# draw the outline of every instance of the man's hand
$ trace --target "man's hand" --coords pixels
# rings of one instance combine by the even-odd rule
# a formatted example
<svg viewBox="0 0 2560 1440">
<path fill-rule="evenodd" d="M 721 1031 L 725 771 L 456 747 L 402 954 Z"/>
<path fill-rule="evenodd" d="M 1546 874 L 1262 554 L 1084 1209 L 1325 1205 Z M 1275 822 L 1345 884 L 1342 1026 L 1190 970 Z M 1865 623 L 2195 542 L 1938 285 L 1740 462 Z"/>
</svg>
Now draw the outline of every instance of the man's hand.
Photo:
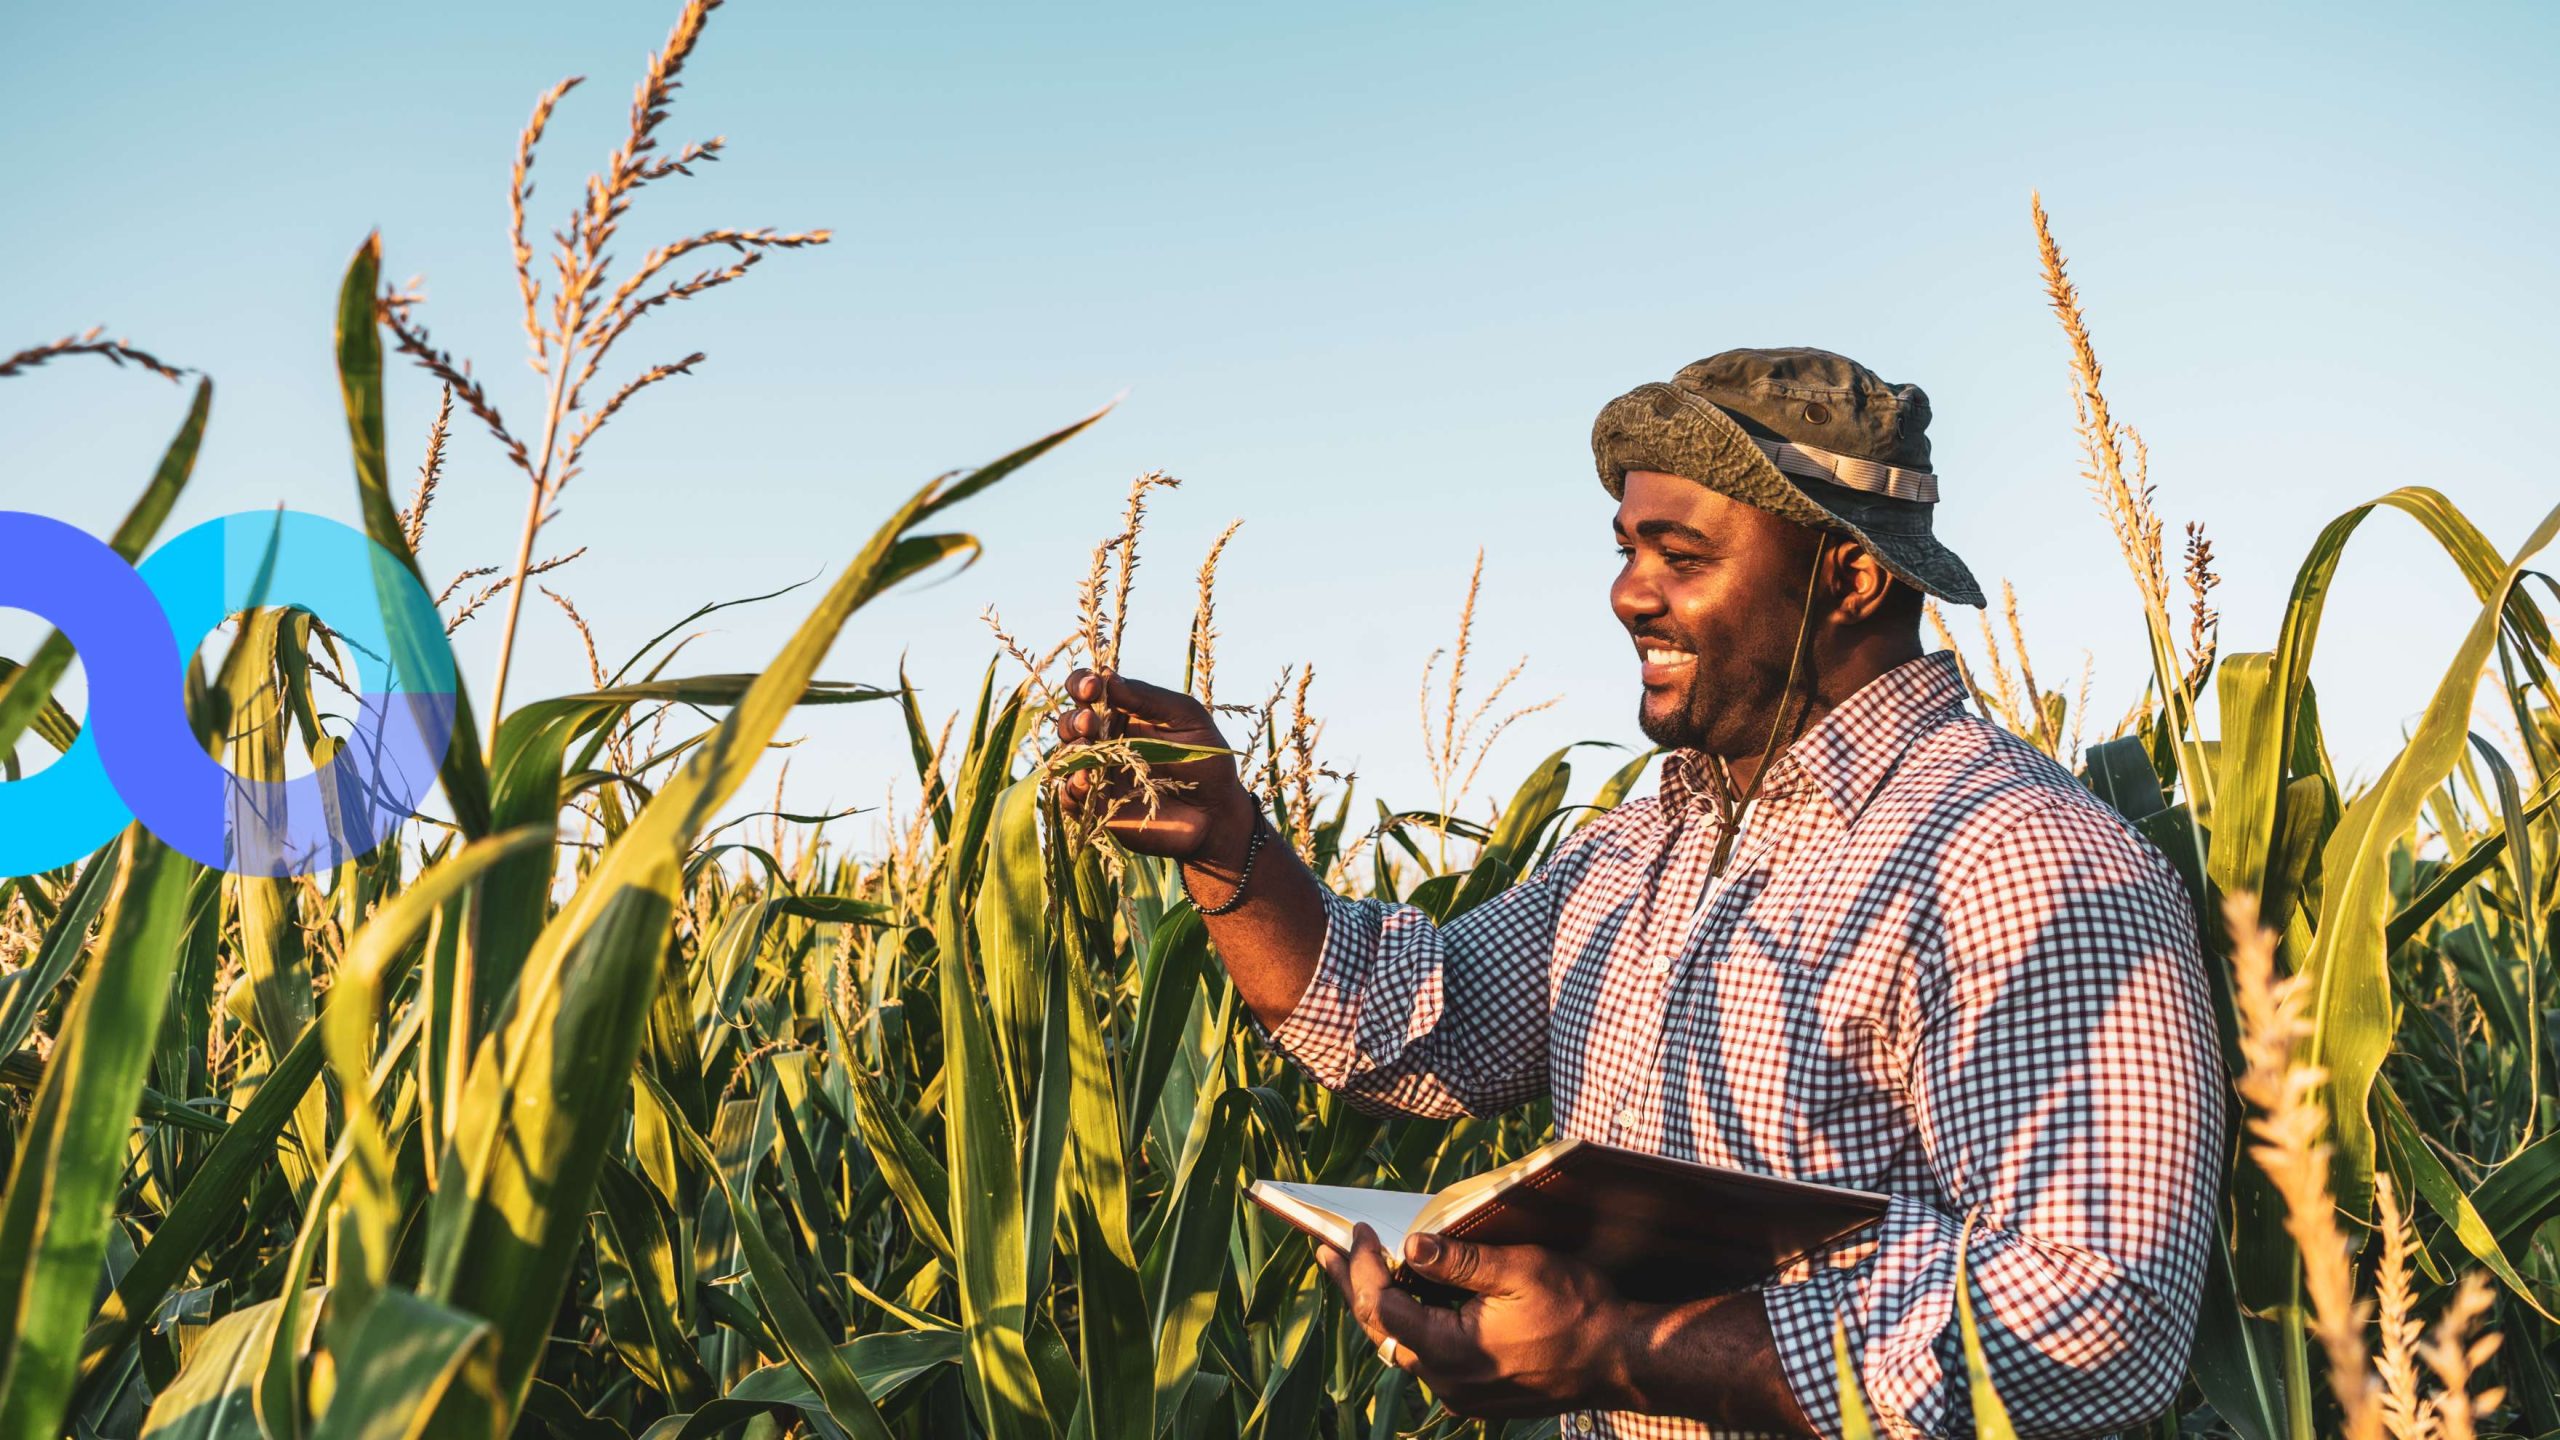
<svg viewBox="0 0 2560 1440">
<path fill-rule="evenodd" d="M 1451 1412 L 1474 1418 L 1538 1417 L 1578 1408 L 1623 1408 L 1635 1403 L 1627 1367 L 1636 1315 L 1598 1271 L 1539 1247 L 1478 1245 L 1419 1235 L 1407 1241 L 1407 1261 L 1421 1275 L 1472 1292 L 1455 1310 L 1425 1304 L 1391 1284 L 1392 1264 L 1371 1229 L 1362 1225 L 1349 1255 L 1319 1243 L 1317 1257 L 1373 1342 L 1397 1341 L 1393 1363 L 1426 1381 Z"/>
<path fill-rule="evenodd" d="M 1078 771 L 1057 783 L 1062 801 L 1073 808 L 1095 803 L 1111 808 L 1107 830 L 1124 847 L 1138 853 L 1206 863 L 1238 862 L 1258 818 L 1254 802 L 1239 780 L 1233 757 L 1223 755 L 1151 767 L 1153 779 L 1174 783 L 1157 795 L 1152 811 L 1125 767 Z M 1056 718 L 1055 731 L 1062 744 L 1073 746 L 1126 737 L 1221 749 L 1227 746 L 1207 708 L 1188 695 L 1122 677 L 1079 669 L 1070 674 L 1064 687 L 1070 706 Z"/>
<path fill-rule="evenodd" d="M 1129 851 L 1181 861 L 1184 887 L 1200 904 L 1216 954 L 1233 978 L 1238 994 L 1267 1029 L 1283 1025 L 1315 972 L 1329 926 L 1322 889 L 1288 844 L 1267 833 L 1258 852 L 1251 842 L 1264 821 L 1260 806 L 1239 778 L 1234 756 L 1220 754 L 1150 767 L 1151 779 L 1177 783 L 1156 795 L 1152 811 L 1125 765 L 1082 769 L 1057 782 L 1061 804 L 1109 814 L 1108 832 Z M 1078 669 L 1065 683 L 1069 706 L 1056 720 L 1056 735 L 1066 747 L 1089 745 L 1125 737 L 1222 750 L 1227 746 L 1205 705 L 1187 695 L 1127 679 Z"/>
</svg>

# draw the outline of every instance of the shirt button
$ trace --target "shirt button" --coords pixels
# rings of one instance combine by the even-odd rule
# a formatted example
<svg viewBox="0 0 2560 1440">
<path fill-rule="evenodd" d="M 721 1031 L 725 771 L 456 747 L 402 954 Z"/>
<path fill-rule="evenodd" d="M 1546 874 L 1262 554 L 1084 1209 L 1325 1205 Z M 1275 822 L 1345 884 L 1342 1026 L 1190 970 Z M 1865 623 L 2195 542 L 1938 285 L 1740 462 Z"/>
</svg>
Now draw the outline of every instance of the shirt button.
<svg viewBox="0 0 2560 1440">
<path fill-rule="evenodd" d="M 1637 1116 L 1637 1107 L 1630 1103 L 1619 1110 L 1615 1118 L 1618 1125 L 1624 1129 L 1633 1129 Z"/>
<path fill-rule="evenodd" d="M 1672 962 L 1670 956 L 1665 954 L 1655 956 L 1648 961 L 1648 970 L 1657 976 L 1666 974 L 1671 967 Z"/>
<path fill-rule="evenodd" d="M 1594 1433 L 1595 1426 L 1591 1415 L 1587 1412 L 1575 1412 L 1573 1419 L 1573 1428 L 1577 1434 L 1588 1436 Z"/>
</svg>

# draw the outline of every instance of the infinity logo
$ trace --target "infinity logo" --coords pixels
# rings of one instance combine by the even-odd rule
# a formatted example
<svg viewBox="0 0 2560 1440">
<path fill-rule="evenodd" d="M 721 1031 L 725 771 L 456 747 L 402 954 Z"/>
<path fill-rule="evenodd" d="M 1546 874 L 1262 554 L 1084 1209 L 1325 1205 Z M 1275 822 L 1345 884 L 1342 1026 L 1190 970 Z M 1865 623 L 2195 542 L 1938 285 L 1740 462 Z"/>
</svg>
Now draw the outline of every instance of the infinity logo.
<svg viewBox="0 0 2560 1440">
<path fill-rule="evenodd" d="M 33 612 L 58 628 L 78 652 L 88 681 L 88 718 L 75 744 L 41 772 L 0 785 L 0 876 L 24 875 L 69 864 L 96 850 L 136 819 L 171 847 L 210 867 L 269 877 L 317 872 L 364 854 L 386 839 L 432 786 L 454 726 L 453 657 L 432 601 L 405 565 L 361 532 L 318 516 L 288 511 L 231 515 L 187 529 L 134 567 L 88 533 L 40 515 L 0 510 L 0 606 Z M 258 606 L 295 606 L 323 619 L 352 655 L 359 713 L 334 756 L 310 775 L 280 780 L 246 780 L 215 761 L 193 733 L 184 705 L 186 662 L 227 616 Z"/>
</svg>

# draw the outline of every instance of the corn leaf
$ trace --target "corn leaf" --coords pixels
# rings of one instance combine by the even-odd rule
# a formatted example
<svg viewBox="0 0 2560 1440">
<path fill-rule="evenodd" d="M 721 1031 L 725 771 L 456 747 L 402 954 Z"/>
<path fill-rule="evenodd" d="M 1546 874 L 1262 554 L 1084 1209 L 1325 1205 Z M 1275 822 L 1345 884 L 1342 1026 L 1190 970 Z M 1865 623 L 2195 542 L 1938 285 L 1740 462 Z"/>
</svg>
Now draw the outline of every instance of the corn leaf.
<svg viewBox="0 0 2560 1440">
<path fill-rule="evenodd" d="M 1146 954 L 1139 988 L 1135 1056 L 1124 1077 L 1127 1108 L 1122 1118 L 1126 1132 L 1142 1131 L 1154 1110 L 1178 1051 L 1184 1043 L 1183 1029 L 1191 1014 L 1211 963 L 1205 926 L 1195 909 L 1186 905 L 1176 910 L 1155 933 Z"/>
<path fill-rule="evenodd" d="M 126 1341 L 223 1228 L 238 1221 L 240 1203 L 273 1159 L 277 1139 L 325 1063 L 322 1037 L 317 1026 L 307 1030 L 260 1081 L 250 1102 L 239 1111 L 104 1303 L 82 1344 L 81 1370 L 84 1378 Z"/>
<path fill-rule="evenodd" d="M 398 508 L 391 497 L 384 432 L 383 355 L 377 316 L 381 252 L 378 232 L 359 245 L 343 277 L 336 312 L 336 354 L 364 532 L 402 565 L 419 585 L 427 583 L 407 543 Z M 490 782 L 467 689 L 455 675 L 451 697 L 453 735 L 438 776 L 457 825 L 466 838 L 478 838 L 491 830 Z M 434 675 L 446 669 L 426 647 L 444 645 L 444 636 L 410 634 L 407 627 L 394 627 L 392 665 L 403 675 Z M 398 602 L 385 598 L 385 613 L 399 613 Z"/>
<path fill-rule="evenodd" d="M 327 1410 L 311 1440 L 449 1440 L 505 1434 L 495 1331 L 488 1322 L 401 1291 L 385 1291 L 370 1306 L 338 1368 L 343 1378 Z"/>
<path fill-rule="evenodd" d="M 765 1316 L 802 1375 L 816 1391 L 829 1418 L 859 1440 L 888 1440 L 888 1432 L 871 1398 L 826 1335 L 792 1279 L 789 1267 L 768 1241 L 747 1190 L 751 1176 L 741 1179 L 727 1175 L 708 1142 L 679 1118 L 674 1121 L 677 1136 L 696 1163 L 715 1175 Z M 673 1112 L 667 1097 L 659 1095 L 659 1103 Z"/>
<path fill-rule="evenodd" d="M 429 1296 L 497 1324 L 502 1391 L 519 1404 L 550 1332 L 550 1316 L 580 1240 L 590 1195 L 611 1132 L 601 1117 L 620 1112 L 679 891 L 681 852 L 746 778 L 852 614 L 891 585 L 976 544 L 966 535 L 908 536 L 908 526 L 946 501 L 952 487 L 939 480 L 915 494 L 883 525 L 713 733 L 603 854 L 527 953 L 497 1031 L 478 1047 L 430 1216 L 425 1275 Z M 995 464 L 1007 467 L 1074 434 L 1080 423 Z"/>
<path fill-rule="evenodd" d="M 2387 1078 L 2376 1085 L 2376 1110 L 2383 1120 L 2383 1147 L 2414 1188 L 2468 1252 L 2495 1273 L 2517 1298 L 2549 1320 L 2554 1318 L 2503 1251 L 2496 1232 L 2428 1144 Z"/>
<path fill-rule="evenodd" d="M 96 851 L 84 864 L 49 924 L 31 965 L 7 977 L 11 983 L 0 999 L 0 1058 L 16 1054 L 33 1030 L 43 1003 L 85 951 L 91 926 L 106 903 L 123 852 L 121 844 Z"/>
<path fill-rule="evenodd" d="M 323 1044 L 339 1083 L 353 1163 L 341 1181 L 341 1195 L 353 1214 L 339 1241 L 336 1303 L 344 1323 L 362 1325 L 375 1293 L 387 1283 L 397 1231 L 406 1211 L 395 1183 L 392 1144 L 376 1112 L 372 1038 L 383 1002 L 406 974 L 416 951 L 413 943 L 431 920 L 502 860 L 549 844 L 550 828 L 530 826 L 498 833 L 469 845 L 422 872 L 359 929 L 336 970 L 328 1010 L 319 1023 Z"/>
<path fill-rule="evenodd" d="M 0 1437 L 40 1440 L 58 1434 L 114 1213 L 131 1125 L 178 954 L 192 864 L 134 825 L 120 845 L 96 963 L 71 1003 L 32 1106 L 0 1212 Z"/>
<path fill-rule="evenodd" d="M 1243 1160 L 1248 1101 L 1236 1091 L 1220 1094 L 1202 1113 L 1207 1125 L 1178 1174 L 1171 1193 L 1171 1217 L 1158 1242 L 1164 1252 L 1159 1263 L 1151 1265 L 1162 1276 L 1155 1301 L 1155 1411 L 1160 1418 L 1174 1416 L 1202 1363 L 1201 1343 L 1217 1303 L 1220 1288 L 1230 1272 L 1227 1247 L 1235 1217 L 1237 1174 Z"/>
<path fill-rule="evenodd" d="M 644 1431 L 639 1440 L 707 1440 L 762 1414 L 787 1422 L 826 1415 L 823 1401 L 799 1368 L 783 1364 L 763 1367 L 742 1378 L 723 1395 L 695 1412 L 667 1416 Z M 935 1330 L 875 1334 L 858 1337 L 835 1352 L 865 1391 L 886 1404 L 941 1367 L 960 1363 L 966 1341 L 959 1331 Z"/>
<path fill-rule="evenodd" d="M 1093 1005 L 1102 995 L 1090 946 L 1094 930 L 1071 917 L 1061 928 L 1064 960 L 1057 990 L 1066 1019 L 1065 1047 L 1072 1069 L 1073 1164 L 1070 1221 L 1075 1237 L 1082 1409 L 1092 1440 L 1146 1440 L 1154 1434 L 1150 1318 L 1129 1232 L 1126 1144 L 1116 1088 Z M 1195 915 L 1188 921 L 1195 934 L 1200 926 Z"/>
<path fill-rule="evenodd" d="M 609 1160 L 600 1171 L 596 1220 L 599 1260 L 618 1266 L 624 1273 L 632 1324 L 610 1307 L 606 1318 L 617 1348 L 634 1373 L 665 1395 L 671 1406 L 692 1410 L 710 1401 L 718 1385 L 703 1368 L 679 1317 L 684 1306 L 676 1256 L 652 1188 L 622 1163 Z"/>
<path fill-rule="evenodd" d="M 949 1232 L 950 1186 L 947 1172 L 879 1092 L 875 1079 L 857 1067 L 849 1067 L 847 1077 L 860 1136 L 889 1189 L 901 1203 L 910 1228 L 945 1267 L 957 1266 Z"/>
<path fill-rule="evenodd" d="M 974 750 L 958 796 L 958 822 L 937 930 L 944 945 L 937 967 L 945 1076 L 944 1121 L 951 1192 L 950 1218 L 963 1322 L 970 1341 L 970 1380 L 984 1417 L 1000 1440 L 1027 1440 L 1052 1433 L 1028 1350 L 1028 1258 L 1016 1124 L 1005 1091 L 993 1036 L 970 965 L 965 889 L 973 880 L 1010 749 L 985 744 Z"/>
<path fill-rule="evenodd" d="M 1554 752 L 1536 767 L 1502 811 L 1500 819 L 1448 911 L 1449 916 L 1461 915 L 1514 884 L 1526 869 L 1547 826 L 1557 817 L 1572 775 L 1566 759 L 1575 744 Z"/>
<path fill-rule="evenodd" d="M 2361 1220 L 2370 1210 L 2375 1145 L 2368 1096 L 2382 1060 L 2391 1048 L 2393 1021 L 2384 934 L 2390 897 L 2390 857 L 2427 797 L 2454 767 L 2465 740 L 2474 692 L 2525 562 L 2560 532 L 2560 509 L 2554 509 L 2533 531 L 2495 584 L 2407 745 L 2380 782 L 2350 804 L 2323 852 L 2324 893 L 2318 931 L 2303 968 L 2314 977 L 2311 1057 L 2327 1071 L 2326 1097 L 2337 1135 L 2333 1190 L 2345 1212 Z"/>
<path fill-rule="evenodd" d="M 2227 654 L 2219 661 L 2217 675 L 2222 730 L 2207 871 L 2213 882 L 2224 894 L 2262 894 L 2266 889 L 2280 796 L 2286 779 L 2285 753 L 2281 746 L 2280 690 L 2275 682 L 2275 656 L 2269 652 Z M 2262 911 L 2263 923 L 2281 929 L 2285 915 Z"/>
<path fill-rule="evenodd" d="M 196 1342 L 176 1379 L 155 1396 L 140 1433 L 147 1440 L 265 1440 L 252 1405 L 260 1358 L 269 1348 L 285 1308 L 281 1297 L 251 1305 L 216 1320 Z"/>
<path fill-rule="evenodd" d="M 198 382 L 188 411 L 149 483 L 107 542 L 127 562 L 138 562 L 157 535 L 189 481 L 209 417 L 213 383 L 208 377 Z M 57 630 L 50 630 L 26 663 L 0 676 L 0 756 L 12 755 L 18 740 L 52 701 L 52 693 L 74 657 L 71 643 Z"/>
</svg>

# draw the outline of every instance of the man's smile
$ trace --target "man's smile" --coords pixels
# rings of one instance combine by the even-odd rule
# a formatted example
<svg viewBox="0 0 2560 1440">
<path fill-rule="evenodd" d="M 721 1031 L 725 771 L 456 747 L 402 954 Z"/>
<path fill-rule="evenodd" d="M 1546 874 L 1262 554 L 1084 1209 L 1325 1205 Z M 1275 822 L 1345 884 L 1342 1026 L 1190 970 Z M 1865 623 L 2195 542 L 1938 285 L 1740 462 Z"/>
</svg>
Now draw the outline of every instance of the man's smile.
<svg viewBox="0 0 2560 1440">
<path fill-rule="evenodd" d="M 1685 678 L 1694 665 L 1696 657 L 1693 652 L 1672 647 L 1658 640 L 1638 638 L 1636 642 L 1641 661 L 1641 676 L 1643 685 L 1648 689 L 1670 684 Z"/>
</svg>

